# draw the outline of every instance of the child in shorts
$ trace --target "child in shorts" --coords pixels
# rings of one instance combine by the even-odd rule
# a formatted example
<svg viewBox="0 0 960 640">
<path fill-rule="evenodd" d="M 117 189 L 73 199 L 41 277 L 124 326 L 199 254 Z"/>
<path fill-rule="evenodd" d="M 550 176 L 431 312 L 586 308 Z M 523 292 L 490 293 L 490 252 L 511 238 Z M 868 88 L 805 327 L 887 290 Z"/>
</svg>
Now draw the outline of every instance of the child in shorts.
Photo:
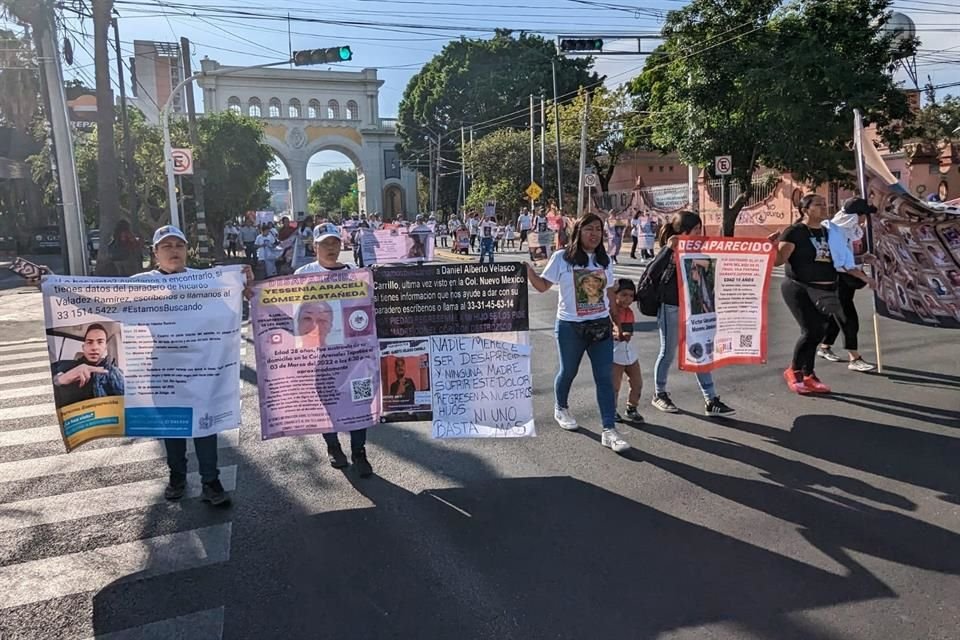
<svg viewBox="0 0 960 640">
<path fill-rule="evenodd" d="M 642 378 L 637 351 L 630 346 L 635 318 L 631 306 L 635 299 L 636 290 L 633 281 L 626 279 L 618 279 L 615 288 L 614 304 L 611 310 L 611 316 L 614 321 L 614 330 L 613 385 L 615 398 L 619 403 L 619 394 L 624 373 L 629 381 L 629 392 L 626 411 L 624 417 L 617 411 L 617 420 L 636 423 L 644 422 L 642 416 L 638 413 L 637 408 L 642 392 Z"/>
</svg>

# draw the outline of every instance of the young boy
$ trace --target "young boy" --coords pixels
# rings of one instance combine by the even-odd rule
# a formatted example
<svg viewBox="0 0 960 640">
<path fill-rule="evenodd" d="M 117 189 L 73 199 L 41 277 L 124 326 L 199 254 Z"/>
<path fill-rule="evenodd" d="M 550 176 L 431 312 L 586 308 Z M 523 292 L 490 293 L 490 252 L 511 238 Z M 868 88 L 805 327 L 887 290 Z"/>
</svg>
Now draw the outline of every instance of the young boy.
<svg viewBox="0 0 960 640">
<path fill-rule="evenodd" d="M 644 420 L 637 410 L 642 391 L 642 378 L 637 351 L 630 346 L 635 318 L 631 308 L 635 298 L 636 291 L 634 283 L 628 279 L 619 279 L 615 287 L 614 305 L 611 309 L 611 316 L 614 321 L 614 345 L 613 384 L 615 397 L 618 402 L 623 375 L 626 374 L 630 387 L 625 418 L 617 412 L 617 420 L 641 424 Z"/>
</svg>

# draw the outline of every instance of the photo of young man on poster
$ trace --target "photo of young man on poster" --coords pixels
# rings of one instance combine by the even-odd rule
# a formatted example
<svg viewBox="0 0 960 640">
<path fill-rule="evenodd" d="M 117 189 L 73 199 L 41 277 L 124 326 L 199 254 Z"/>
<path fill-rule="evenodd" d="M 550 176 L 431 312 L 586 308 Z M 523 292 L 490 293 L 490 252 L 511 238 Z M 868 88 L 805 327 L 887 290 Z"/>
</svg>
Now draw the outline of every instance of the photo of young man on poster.
<svg viewBox="0 0 960 640">
<path fill-rule="evenodd" d="M 72 358 L 53 360 L 52 368 L 55 404 L 60 409 L 75 403 L 102 397 L 123 396 L 125 392 L 124 374 L 118 364 L 120 332 L 118 323 L 103 322 L 48 330 L 48 335 L 54 336 L 52 347 L 54 358 L 62 357 L 63 351 L 78 346 L 80 350 Z"/>
</svg>

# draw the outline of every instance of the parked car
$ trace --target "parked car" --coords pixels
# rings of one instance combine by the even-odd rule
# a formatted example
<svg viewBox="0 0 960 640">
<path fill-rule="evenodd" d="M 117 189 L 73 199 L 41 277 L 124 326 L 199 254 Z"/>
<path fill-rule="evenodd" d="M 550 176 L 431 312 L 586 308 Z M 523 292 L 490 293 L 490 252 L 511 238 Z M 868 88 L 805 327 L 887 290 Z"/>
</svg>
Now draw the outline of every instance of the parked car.
<svg viewBox="0 0 960 640">
<path fill-rule="evenodd" d="M 100 234 L 99 229 L 92 229 L 88 231 L 87 237 L 88 251 L 91 258 L 97 259 L 97 257 L 100 244 Z"/>
<path fill-rule="evenodd" d="M 59 228 L 55 225 L 50 225 L 35 228 L 31 235 L 30 252 L 35 254 L 46 253 L 56 253 L 60 252 L 61 242 Z"/>
</svg>

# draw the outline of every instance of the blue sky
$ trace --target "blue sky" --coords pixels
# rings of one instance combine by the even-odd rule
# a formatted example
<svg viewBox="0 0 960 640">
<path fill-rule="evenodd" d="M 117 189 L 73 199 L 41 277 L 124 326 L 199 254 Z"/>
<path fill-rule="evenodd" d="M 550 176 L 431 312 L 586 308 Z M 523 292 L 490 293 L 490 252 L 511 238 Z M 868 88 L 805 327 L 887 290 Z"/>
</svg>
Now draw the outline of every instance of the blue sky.
<svg viewBox="0 0 960 640">
<path fill-rule="evenodd" d="M 551 39 L 558 34 L 657 34 L 667 11 L 684 6 L 686 0 L 652 0 L 643 4 L 626 0 L 479 0 L 346 0 L 321 2 L 282 0 L 259 4 L 253 0 L 116 0 L 124 57 L 131 57 L 133 39 L 177 42 L 184 35 L 193 42 L 194 68 L 205 55 L 226 65 L 253 65 L 288 57 L 288 24 L 285 15 L 300 19 L 289 22 L 289 39 L 293 50 L 349 44 L 354 52 L 354 61 L 336 67 L 353 70 L 375 66 L 384 82 L 380 95 L 381 117 L 395 117 L 400 99 L 409 79 L 450 40 L 459 37 L 490 37 L 496 27 L 539 33 Z M 898 0 L 893 7 L 913 17 L 921 43 L 918 67 L 921 85 L 929 74 L 936 85 L 960 81 L 960 4 L 955 0 Z M 65 76 L 78 78 L 92 85 L 92 22 L 63 12 L 76 49 L 75 66 L 65 68 Z M 642 56 L 599 58 L 594 68 L 614 85 L 629 79 L 644 65 Z M 307 174 L 314 179 L 330 168 L 352 166 L 345 157 L 335 152 L 321 152 L 313 157 Z M 622 48 L 631 45 L 607 36 L 608 49 Z M 249 16 L 233 15 L 225 12 L 247 12 Z M 948 90 L 958 95 L 960 87 Z M 655 44 L 647 40 L 645 50 Z"/>
</svg>

